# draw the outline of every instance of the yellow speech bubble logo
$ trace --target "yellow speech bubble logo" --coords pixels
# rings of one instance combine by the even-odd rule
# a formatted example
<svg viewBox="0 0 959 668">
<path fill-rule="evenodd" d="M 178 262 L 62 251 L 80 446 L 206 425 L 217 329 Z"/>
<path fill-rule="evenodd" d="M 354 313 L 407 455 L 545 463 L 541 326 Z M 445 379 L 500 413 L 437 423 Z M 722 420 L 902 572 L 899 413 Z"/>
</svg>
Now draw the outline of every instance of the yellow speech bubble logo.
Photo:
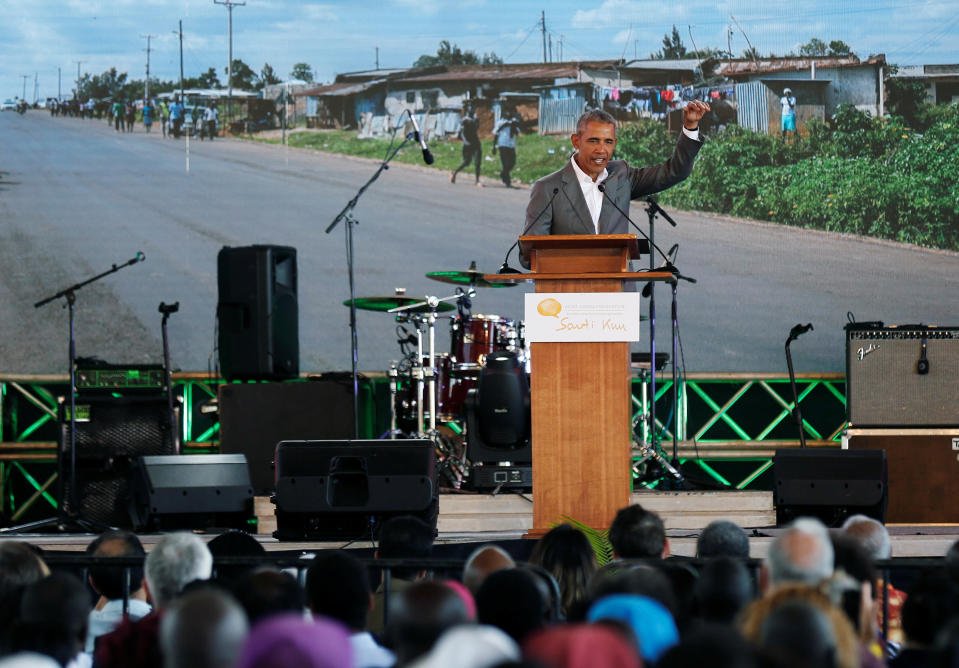
<svg viewBox="0 0 959 668">
<path fill-rule="evenodd" d="M 552 298 L 548 298 L 541 301 L 537 306 L 537 311 L 542 315 L 548 317 L 557 317 L 562 309 L 561 303 Z"/>
</svg>

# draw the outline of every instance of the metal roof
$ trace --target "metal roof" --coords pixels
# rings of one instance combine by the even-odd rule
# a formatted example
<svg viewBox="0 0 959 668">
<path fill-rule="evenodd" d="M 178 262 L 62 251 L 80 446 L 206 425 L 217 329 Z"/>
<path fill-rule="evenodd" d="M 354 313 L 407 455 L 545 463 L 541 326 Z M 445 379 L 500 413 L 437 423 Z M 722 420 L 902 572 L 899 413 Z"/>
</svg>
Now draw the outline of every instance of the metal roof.
<svg viewBox="0 0 959 668">
<path fill-rule="evenodd" d="M 352 95 L 363 92 L 378 85 L 385 83 L 386 79 L 377 79 L 377 80 L 361 82 L 341 82 L 295 92 L 294 96 L 325 97 L 335 97 Z"/>
<path fill-rule="evenodd" d="M 810 70 L 815 63 L 816 68 L 821 69 L 875 65 L 885 65 L 885 57 L 883 53 L 861 61 L 856 55 L 813 57 L 793 57 L 749 59 L 736 59 L 718 60 L 713 74 L 734 78 L 766 73 Z"/>
</svg>

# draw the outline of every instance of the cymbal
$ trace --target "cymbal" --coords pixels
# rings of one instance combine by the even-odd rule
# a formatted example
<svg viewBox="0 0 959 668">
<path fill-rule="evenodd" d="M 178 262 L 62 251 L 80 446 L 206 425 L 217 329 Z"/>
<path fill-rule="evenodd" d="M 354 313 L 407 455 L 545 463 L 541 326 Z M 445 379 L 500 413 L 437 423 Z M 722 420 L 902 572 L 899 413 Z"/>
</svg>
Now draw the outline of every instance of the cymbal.
<svg viewBox="0 0 959 668">
<path fill-rule="evenodd" d="M 494 288 L 515 287 L 518 283 L 492 283 L 483 278 L 484 274 L 489 273 L 476 270 L 474 267 L 469 269 L 461 271 L 436 271 L 427 273 L 425 277 L 441 282 L 462 285 L 470 285 L 474 287 L 485 287 Z"/>
<path fill-rule="evenodd" d="M 385 312 L 398 307 L 406 306 L 424 301 L 423 299 L 413 298 L 402 296 L 382 296 L 378 297 L 361 297 L 354 300 L 357 309 L 370 311 Z M 444 302 L 438 302 L 436 309 L 437 312 L 444 312 L 454 310 L 454 305 Z M 428 305 L 424 304 L 421 306 L 406 310 L 405 313 L 429 312 L 431 310 Z M 343 306 L 350 306 L 351 300 L 344 300 Z"/>
</svg>

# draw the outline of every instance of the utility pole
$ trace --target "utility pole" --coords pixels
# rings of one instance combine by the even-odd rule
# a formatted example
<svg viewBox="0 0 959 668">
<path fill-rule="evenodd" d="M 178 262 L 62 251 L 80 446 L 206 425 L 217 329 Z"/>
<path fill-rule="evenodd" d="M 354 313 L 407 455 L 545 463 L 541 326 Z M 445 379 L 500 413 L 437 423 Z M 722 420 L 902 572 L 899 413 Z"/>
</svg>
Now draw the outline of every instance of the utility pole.
<svg viewBox="0 0 959 668">
<path fill-rule="evenodd" d="M 26 82 L 29 77 L 28 73 L 27 75 L 20 75 L 23 79 L 23 90 L 21 98 L 24 102 L 26 101 L 25 94 L 26 86 Z"/>
<path fill-rule="evenodd" d="M 79 100 L 79 96 L 80 90 L 79 91 L 80 67 L 82 66 L 80 65 L 88 61 L 75 61 L 77 65 L 77 71 L 76 86 L 74 95 L 75 99 Z"/>
<path fill-rule="evenodd" d="M 38 74 L 39 73 L 35 72 L 34 78 L 34 82 L 33 101 L 35 105 L 38 100 Z"/>
<path fill-rule="evenodd" d="M 553 56 L 552 39 L 551 32 L 549 35 L 549 62 L 553 62 Z"/>
<path fill-rule="evenodd" d="M 184 81 L 183 58 L 183 43 L 182 18 L 179 22 L 179 49 L 180 71 L 180 100 L 181 104 L 185 104 L 184 95 Z"/>
<path fill-rule="evenodd" d="M 228 37 L 229 41 L 228 70 L 228 118 L 232 118 L 232 63 L 233 59 L 232 52 L 232 11 L 234 6 L 243 6 L 247 3 L 245 1 L 229 0 L 214 0 L 214 4 L 218 4 L 226 6 L 228 10 Z"/>
<path fill-rule="evenodd" d="M 378 70 L 379 68 L 379 46 L 375 47 L 375 69 Z"/>
<path fill-rule="evenodd" d="M 558 48 L 559 62 L 564 62 L 563 47 L 564 37 L 565 36 L 561 34 L 558 41 Z"/>
<path fill-rule="evenodd" d="M 62 67 L 58 66 L 58 94 L 57 96 L 58 104 L 61 99 L 61 68 Z"/>
<path fill-rule="evenodd" d="M 152 35 L 148 34 L 140 36 L 146 38 L 147 42 L 146 55 L 147 53 L 146 62 L 146 71 L 145 88 L 144 99 L 149 100 L 150 65 L 150 51 L 151 53 L 150 43 Z"/>
<path fill-rule="evenodd" d="M 545 20 L 545 12 L 543 9 L 541 12 L 541 27 L 543 47 L 543 62 L 546 63 L 547 61 L 547 34 Z"/>
</svg>

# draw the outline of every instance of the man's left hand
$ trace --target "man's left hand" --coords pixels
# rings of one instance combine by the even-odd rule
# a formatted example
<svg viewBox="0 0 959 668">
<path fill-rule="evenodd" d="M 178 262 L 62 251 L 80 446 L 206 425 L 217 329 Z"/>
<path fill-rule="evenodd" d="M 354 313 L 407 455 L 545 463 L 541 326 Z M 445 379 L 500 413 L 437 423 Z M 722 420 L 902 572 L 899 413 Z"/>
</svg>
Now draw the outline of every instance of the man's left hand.
<svg viewBox="0 0 959 668">
<path fill-rule="evenodd" d="M 684 126 L 689 130 L 694 130 L 698 129 L 700 119 L 710 110 L 710 106 L 706 103 L 698 100 L 689 101 L 684 110 Z"/>
</svg>

